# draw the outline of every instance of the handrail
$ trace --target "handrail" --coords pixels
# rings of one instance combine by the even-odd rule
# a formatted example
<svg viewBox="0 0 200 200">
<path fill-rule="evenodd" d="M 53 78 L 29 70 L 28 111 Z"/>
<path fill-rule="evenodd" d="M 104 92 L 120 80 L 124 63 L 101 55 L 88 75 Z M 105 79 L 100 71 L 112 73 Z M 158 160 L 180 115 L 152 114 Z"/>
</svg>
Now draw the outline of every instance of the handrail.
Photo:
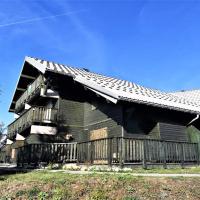
<svg viewBox="0 0 200 200">
<path fill-rule="evenodd" d="M 13 136 L 13 133 L 14 135 L 16 131 L 21 131 L 29 125 L 34 122 L 55 122 L 56 120 L 57 109 L 52 108 L 40 107 L 42 106 L 38 107 L 34 106 L 36 107 L 32 107 L 24 112 L 22 115 L 10 124 L 8 126 L 8 134 L 9 136 Z"/>
<path fill-rule="evenodd" d="M 66 162 L 64 163 L 71 162 L 76 162 L 77 160 L 77 143 L 64 143 L 60 144 L 52 143 L 45 144 L 47 143 L 43 143 L 41 144 L 31 144 L 21 147 L 20 146 L 17 150 L 17 163 L 22 165 L 25 163 L 38 165 L 40 163 L 61 163 Z"/>
<path fill-rule="evenodd" d="M 19 98 L 16 102 L 15 107 L 15 109 L 19 108 L 21 104 L 25 103 L 28 98 L 39 88 L 40 88 L 43 83 L 44 83 L 44 79 L 42 75 L 39 75 L 32 83 L 28 85 L 26 90 L 24 92 Z"/>
<path fill-rule="evenodd" d="M 107 163 L 111 165 L 116 163 L 122 166 L 125 164 L 142 164 L 145 169 L 148 164 L 162 164 L 165 169 L 168 163 L 180 163 L 182 166 L 186 163 L 193 163 L 200 164 L 200 152 L 198 147 L 198 143 L 194 143 L 174 141 L 163 141 L 146 139 L 115 137 L 110 138 L 103 138 L 98 140 L 94 140 L 85 142 L 81 142 L 77 143 L 78 150 L 77 157 L 78 163 L 82 163 L 89 162 L 92 164 L 97 163 Z"/>
<path fill-rule="evenodd" d="M 38 143 L 26 144 L 22 146 L 17 147 L 14 149 L 18 149 L 22 148 L 26 147 L 25 148 L 31 145 L 53 145 L 51 144 L 56 145 L 69 145 L 67 144 L 74 145 L 79 143 L 77 142 L 58 142 L 60 143 L 56 142 L 51 143 L 53 142 L 44 142 L 42 143 Z"/>
<path fill-rule="evenodd" d="M 133 138 L 129 137 L 106 137 L 108 138 L 103 138 L 91 140 L 87 140 L 80 142 L 78 142 L 78 144 L 92 142 L 104 140 L 109 139 L 107 140 L 112 139 L 128 139 L 132 140 L 130 139 L 134 140 L 149 141 L 166 142 L 176 143 L 187 144 L 196 144 L 198 143 L 190 142 L 183 141 L 169 140 L 155 139 L 147 138 L 143 138 L 131 137 Z"/>
</svg>

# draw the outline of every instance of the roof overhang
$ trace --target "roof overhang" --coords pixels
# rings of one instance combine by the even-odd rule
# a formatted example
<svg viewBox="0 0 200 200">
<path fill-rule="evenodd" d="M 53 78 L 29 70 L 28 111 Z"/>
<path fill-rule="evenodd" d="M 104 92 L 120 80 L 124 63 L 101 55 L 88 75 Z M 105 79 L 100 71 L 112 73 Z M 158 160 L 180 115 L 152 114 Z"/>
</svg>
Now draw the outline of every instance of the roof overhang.
<svg viewBox="0 0 200 200">
<path fill-rule="evenodd" d="M 181 112 L 188 113 L 196 115 L 200 113 L 200 111 L 196 111 L 189 109 L 185 109 L 173 106 L 160 104 L 161 103 L 157 103 L 153 102 L 155 103 L 149 101 L 143 100 L 133 99 L 121 97 L 120 96 L 118 101 L 123 101 L 135 103 L 139 104 L 143 104 L 148 106 L 157 107 L 170 110 L 177 111 Z"/>
<path fill-rule="evenodd" d="M 18 79 L 13 95 L 9 109 L 9 112 L 14 112 L 15 110 L 15 105 L 17 100 L 24 92 L 29 84 L 35 80 L 39 74 L 40 73 L 44 73 L 45 71 L 44 66 L 41 65 L 30 58 L 29 57 L 25 57 L 25 59 L 23 63 L 19 78 Z"/>
<path fill-rule="evenodd" d="M 44 73 L 48 75 L 48 73 L 55 74 L 59 74 L 66 77 L 70 77 L 73 78 L 74 81 L 80 84 L 98 95 L 101 96 L 107 100 L 116 104 L 118 100 L 118 96 L 113 93 L 110 92 L 104 89 L 104 90 L 96 84 L 90 85 L 92 84 L 90 84 L 82 78 L 81 77 L 77 77 L 71 74 L 65 74 L 57 72 L 47 69 L 46 68 L 46 73 Z"/>
<path fill-rule="evenodd" d="M 116 104 L 118 101 L 118 99 L 112 97 L 103 93 L 93 89 L 89 87 L 87 87 L 88 89 L 96 93 L 96 94 L 101 96 L 113 103 Z"/>
<path fill-rule="evenodd" d="M 93 83 L 93 84 L 88 83 L 86 80 L 81 77 L 75 77 L 74 80 L 85 86 L 92 91 L 108 100 L 116 104 L 118 100 L 119 96 L 114 93 L 104 88 L 102 90 L 102 86 L 101 88 L 98 84 Z"/>
</svg>

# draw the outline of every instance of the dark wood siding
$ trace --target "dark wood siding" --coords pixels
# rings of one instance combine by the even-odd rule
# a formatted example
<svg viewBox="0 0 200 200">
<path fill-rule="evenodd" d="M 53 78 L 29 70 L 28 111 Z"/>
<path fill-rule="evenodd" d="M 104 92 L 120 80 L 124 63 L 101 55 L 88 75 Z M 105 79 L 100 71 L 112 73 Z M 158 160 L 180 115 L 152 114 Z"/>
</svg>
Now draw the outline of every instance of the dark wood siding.
<svg viewBox="0 0 200 200">
<path fill-rule="evenodd" d="M 61 97 L 59 100 L 59 113 L 58 117 L 59 123 L 58 131 L 60 135 L 65 136 L 66 134 L 71 135 L 74 141 L 78 141 L 82 138 L 84 122 L 84 104 L 85 103 L 74 100 L 62 99 Z"/>
<path fill-rule="evenodd" d="M 108 103 L 105 99 L 96 95 L 95 93 L 85 89 L 83 86 L 76 83 L 70 78 L 67 82 L 65 77 L 64 79 L 58 79 L 56 77 L 54 83 L 51 84 L 58 84 L 56 87 L 58 90 L 60 97 L 58 105 L 59 109 L 58 119 L 59 117 L 58 126 L 58 134 L 63 136 L 67 134 L 73 135 L 73 141 L 81 141 L 88 140 L 88 136 L 90 131 L 102 128 L 107 127 L 108 131 L 108 137 L 115 136 L 121 136 L 121 124 L 122 118 L 121 107 L 120 105 L 116 105 L 112 103 Z M 92 104 L 95 104 L 96 109 L 92 109 Z M 64 89 L 63 85 L 67 86 Z"/>
<path fill-rule="evenodd" d="M 184 141 L 188 141 L 188 137 L 186 131 L 186 127 L 190 120 L 196 116 L 186 113 L 165 109 L 139 104 L 132 103 L 132 104 L 124 102 L 124 133 L 125 137 L 133 137 L 159 139 L 167 140 Z"/>
<path fill-rule="evenodd" d="M 187 128 L 187 132 L 189 139 L 190 142 L 199 143 L 199 148 L 200 146 L 200 130 L 196 127 L 192 125 L 188 127 Z"/>
<path fill-rule="evenodd" d="M 156 123 L 156 124 L 153 128 L 149 133 L 149 135 L 148 133 L 149 138 L 156 139 L 160 139 L 160 128 L 159 123 Z"/>
<path fill-rule="evenodd" d="M 30 134 L 25 140 L 25 144 L 35 144 L 50 143 L 54 143 L 52 142 L 58 143 L 67 142 L 66 140 L 58 135 L 53 135 L 37 134 Z"/>
<path fill-rule="evenodd" d="M 42 99 L 37 101 L 39 104 L 50 105 L 49 101 L 53 101 L 53 107 L 58 108 L 58 135 L 64 137 L 67 135 L 72 135 L 73 141 L 83 141 L 88 140 L 91 131 L 103 128 L 107 128 L 108 137 L 121 137 L 122 135 L 125 137 L 135 137 L 159 139 L 187 141 L 187 135 L 185 129 L 186 124 L 195 116 L 186 113 L 178 112 L 167 109 L 144 105 L 145 104 L 139 104 L 120 101 L 116 104 L 106 101 L 104 98 L 97 95 L 93 92 L 85 88 L 80 84 L 73 81 L 72 77 L 68 77 L 56 74 L 51 74 L 51 87 L 59 93 L 60 97 L 58 100 Z"/>
<path fill-rule="evenodd" d="M 121 136 L 122 126 L 122 109 L 121 105 L 117 105 L 112 103 L 108 103 L 104 100 L 100 98 L 99 98 L 95 100 L 95 102 L 85 104 L 84 115 L 84 124 L 86 136 L 85 140 L 89 139 L 89 137 L 90 131 L 99 129 L 107 127 L 108 133 L 108 137 L 119 137 Z M 95 109 L 92 109 L 92 106 L 95 106 Z"/>
<path fill-rule="evenodd" d="M 154 120 L 153 116 L 149 115 L 149 112 L 148 114 L 136 106 L 130 106 L 128 107 L 124 107 L 123 116 L 124 132 L 124 136 L 126 137 L 135 138 L 151 138 L 155 139 L 159 138 L 159 128 L 157 123 L 156 120 Z"/>
<path fill-rule="evenodd" d="M 60 97 L 59 108 L 59 116 L 62 122 L 68 125 L 70 125 L 83 126 L 84 122 L 83 123 L 84 111 L 84 103 L 73 100 L 61 99 Z"/>
<path fill-rule="evenodd" d="M 163 140 L 171 140 L 175 141 L 173 140 L 180 141 L 188 141 L 188 137 L 186 131 L 186 127 L 181 125 L 165 123 L 159 123 L 160 129 L 160 138 Z"/>
</svg>

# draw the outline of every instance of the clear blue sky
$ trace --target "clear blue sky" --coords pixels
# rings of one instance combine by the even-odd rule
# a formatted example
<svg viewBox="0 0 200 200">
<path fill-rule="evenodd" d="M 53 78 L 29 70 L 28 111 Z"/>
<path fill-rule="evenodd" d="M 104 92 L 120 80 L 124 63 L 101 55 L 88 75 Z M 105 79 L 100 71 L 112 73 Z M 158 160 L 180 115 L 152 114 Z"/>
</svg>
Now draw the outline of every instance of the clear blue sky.
<svg viewBox="0 0 200 200">
<path fill-rule="evenodd" d="M 22 65 L 24 57 L 27 55 L 55 61 L 66 64 L 86 67 L 93 71 L 117 77 L 135 82 L 145 86 L 160 89 L 165 91 L 169 91 L 200 88 L 200 3 L 191 0 L 185 1 L 120 1 L 94 1 L 38 0 L 0 0 L 0 88 L 4 91 L 0 98 L 0 121 L 4 121 L 7 124 L 13 120 L 13 115 L 8 113 L 8 109 Z M 65 15 L 47 18 L 50 16 L 57 15 L 65 13 Z"/>
</svg>

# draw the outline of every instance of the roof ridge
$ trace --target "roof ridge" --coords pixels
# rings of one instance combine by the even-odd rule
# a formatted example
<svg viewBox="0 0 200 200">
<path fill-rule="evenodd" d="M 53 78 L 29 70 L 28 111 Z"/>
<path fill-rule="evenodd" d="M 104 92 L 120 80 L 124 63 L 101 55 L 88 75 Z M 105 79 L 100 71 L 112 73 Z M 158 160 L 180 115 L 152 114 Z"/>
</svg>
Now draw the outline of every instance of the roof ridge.
<svg viewBox="0 0 200 200">
<path fill-rule="evenodd" d="M 186 92 L 199 91 L 200 91 L 200 87 L 199 89 L 195 89 L 183 90 L 170 92 L 168 93 L 181 93 L 182 91 L 182 93 Z"/>
</svg>

